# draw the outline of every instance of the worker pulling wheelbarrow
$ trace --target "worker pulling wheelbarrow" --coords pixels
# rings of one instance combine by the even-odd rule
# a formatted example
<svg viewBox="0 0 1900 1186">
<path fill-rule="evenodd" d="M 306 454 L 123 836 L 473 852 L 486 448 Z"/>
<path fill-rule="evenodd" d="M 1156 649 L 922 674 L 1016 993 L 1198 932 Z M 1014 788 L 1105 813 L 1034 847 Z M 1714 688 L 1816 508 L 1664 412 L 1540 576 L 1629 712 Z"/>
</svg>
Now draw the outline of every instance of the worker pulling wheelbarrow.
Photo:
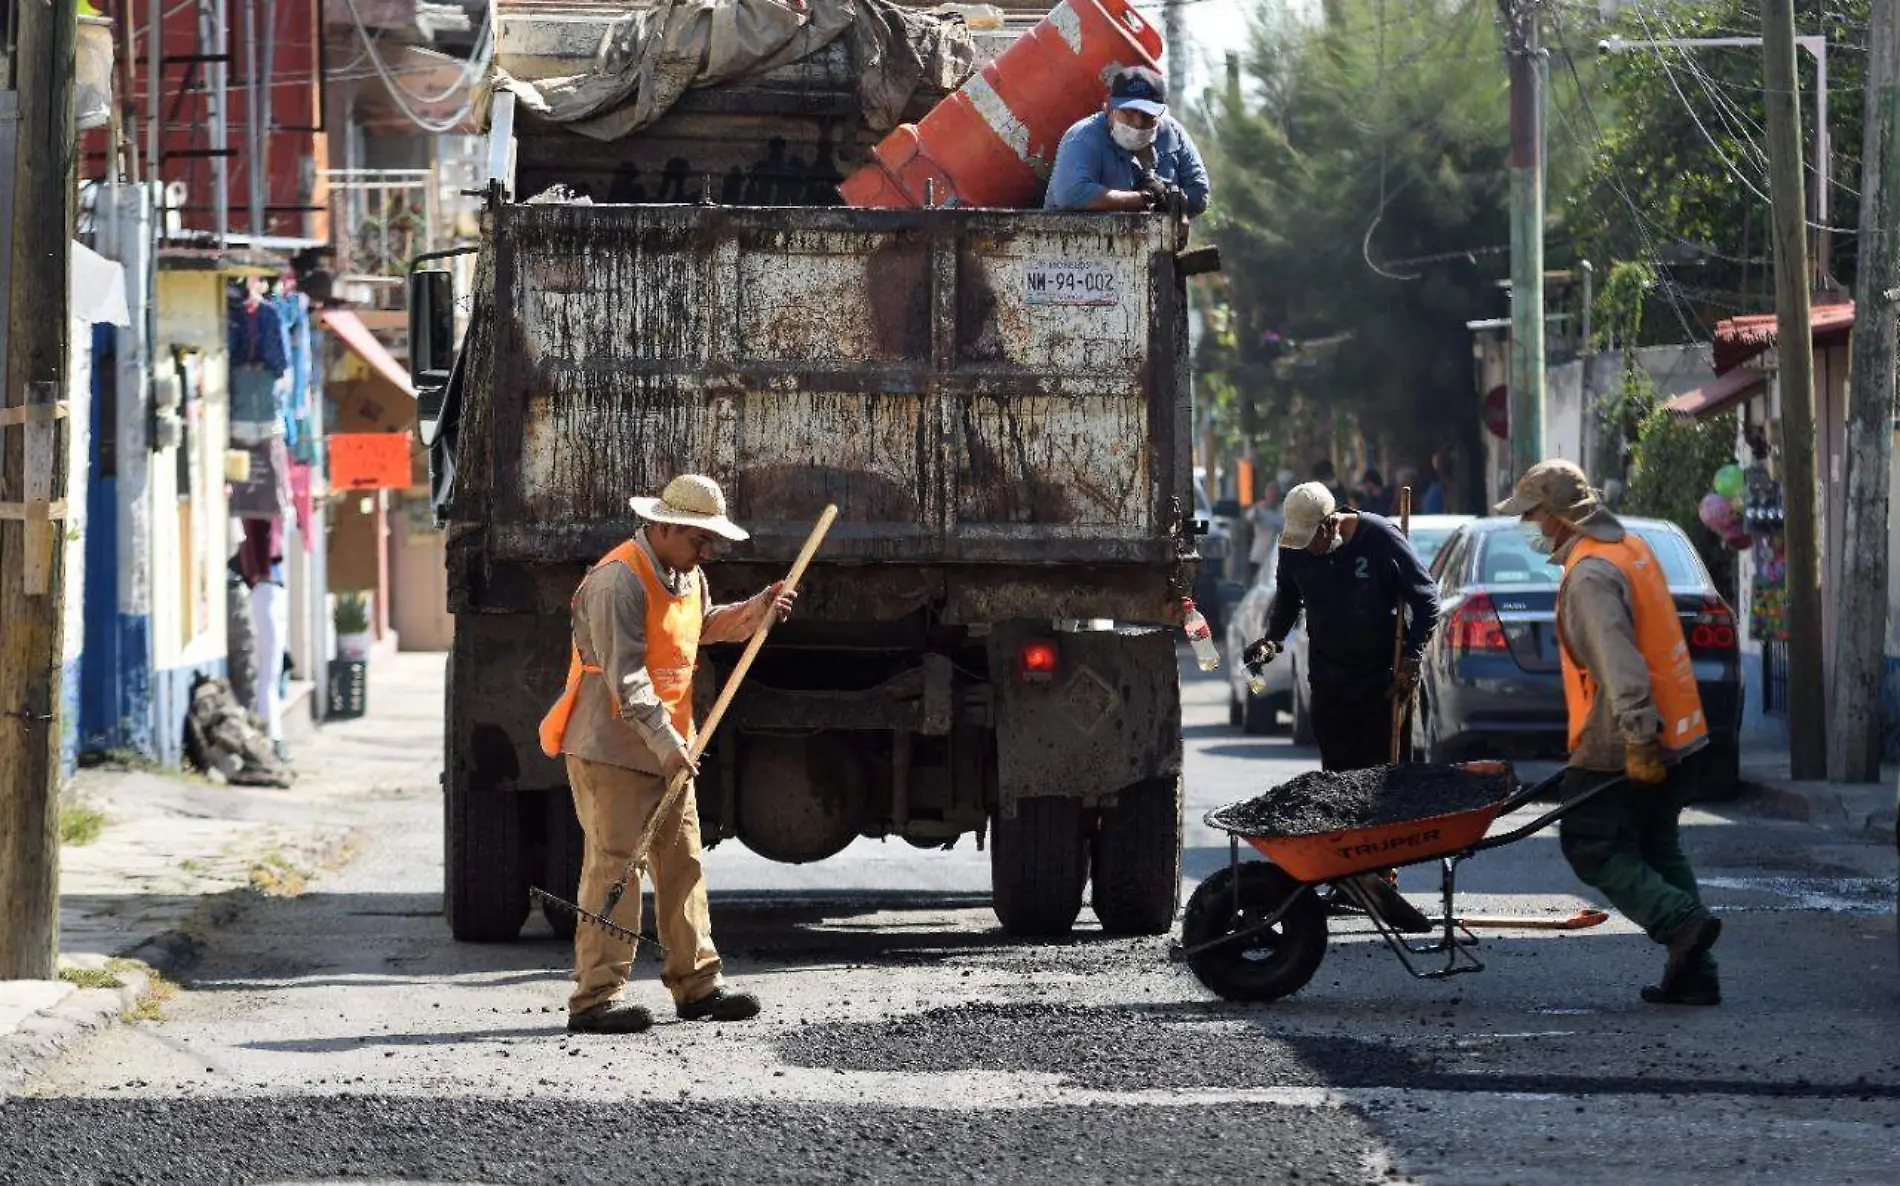
<svg viewBox="0 0 1900 1186">
<path fill-rule="evenodd" d="M 1482 970 L 1472 929 L 1482 921 L 1457 914 L 1455 900 L 1457 866 L 1476 853 L 1530 836 L 1624 779 L 1609 774 L 1520 827 L 1488 836 L 1492 823 L 1554 788 L 1563 775 L 1520 787 L 1505 762 L 1472 762 L 1453 766 L 1397 765 L 1350 772 L 1305 774 L 1250 801 L 1221 807 L 1205 815 L 1205 823 L 1230 835 L 1230 862 L 1200 884 L 1186 906 L 1180 956 L 1208 989 L 1231 1001 L 1266 1002 L 1288 996 L 1308 984 L 1326 954 L 1329 914 L 1321 891 L 1359 910 L 1414 978 L 1433 979 Z M 1441 866 L 1441 915 L 1426 919 L 1376 876 L 1382 870 L 1432 862 Z M 1591 909 L 1562 920 L 1487 920 L 1498 924 L 1573 929 L 1600 924 L 1608 915 Z M 1241 841 L 1259 851 L 1266 861 L 1243 859 Z"/>
</svg>

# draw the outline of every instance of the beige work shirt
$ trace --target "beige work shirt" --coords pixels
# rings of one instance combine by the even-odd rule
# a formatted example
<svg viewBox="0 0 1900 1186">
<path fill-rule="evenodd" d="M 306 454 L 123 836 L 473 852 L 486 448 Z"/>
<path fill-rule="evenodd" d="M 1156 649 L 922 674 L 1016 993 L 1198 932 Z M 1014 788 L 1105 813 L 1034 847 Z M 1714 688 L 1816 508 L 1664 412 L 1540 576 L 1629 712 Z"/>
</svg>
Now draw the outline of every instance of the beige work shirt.
<svg viewBox="0 0 1900 1186">
<path fill-rule="evenodd" d="M 1565 574 L 1559 592 L 1559 616 L 1564 644 L 1599 687 L 1595 704 L 1568 765 L 1589 771 L 1616 772 L 1625 769 L 1625 745 L 1660 739 L 1660 715 L 1654 702 L 1648 665 L 1636 642 L 1631 598 L 1625 574 L 1613 563 L 1600 557 L 1585 557 Z M 1613 542 L 1622 538 L 1624 529 L 1605 512 L 1599 537 Z M 1563 565 L 1577 542 L 1574 536 L 1554 553 L 1551 563 Z M 1704 746 L 1706 737 L 1670 755 L 1677 758 Z"/>
<path fill-rule="evenodd" d="M 562 745 L 563 752 L 587 760 L 658 775 L 666 758 L 686 747 L 686 741 L 673 726 L 645 667 L 647 590 L 637 572 L 618 562 L 596 566 L 583 580 L 573 602 L 573 639 L 584 664 L 602 669 L 584 672 Z M 680 573 L 667 569 L 653 553 L 643 528 L 634 539 L 652 562 L 662 584 L 676 597 L 699 597 L 703 605 L 700 644 L 742 641 L 752 632 L 745 602 L 713 607 L 702 570 Z"/>
</svg>

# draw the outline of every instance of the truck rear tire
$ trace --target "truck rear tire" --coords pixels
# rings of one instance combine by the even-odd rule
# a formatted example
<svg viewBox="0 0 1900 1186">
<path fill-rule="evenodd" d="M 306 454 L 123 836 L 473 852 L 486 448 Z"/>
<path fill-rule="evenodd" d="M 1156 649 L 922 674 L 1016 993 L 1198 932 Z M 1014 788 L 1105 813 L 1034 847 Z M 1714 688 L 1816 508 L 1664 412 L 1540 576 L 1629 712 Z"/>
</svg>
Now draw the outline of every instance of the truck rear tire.
<svg viewBox="0 0 1900 1186">
<path fill-rule="evenodd" d="M 1091 903 L 1104 931 L 1116 935 L 1157 935 L 1171 932 L 1180 894 L 1183 832 L 1181 782 L 1178 776 L 1139 783 L 1120 792 L 1115 806 L 1104 813 L 1092 846 Z"/>
<path fill-rule="evenodd" d="M 576 816 L 571 794 L 551 791 L 546 795 L 545 816 L 545 837 L 541 888 L 562 899 L 577 900 L 581 866 L 584 857 L 585 835 Z M 574 913 L 542 901 L 540 909 L 545 920 L 557 939 L 572 940 L 577 924 Z"/>
<path fill-rule="evenodd" d="M 446 796 L 447 883 L 445 887 L 445 910 L 454 939 L 465 942 L 503 942 L 516 940 L 529 912 L 528 874 L 523 852 L 520 796 L 506 793 L 473 794 L 450 783 Z"/>
<path fill-rule="evenodd" d="M 993 818 L 991 853 L 993 908 L 1004 930 L 1015 937 L 1044 937 L 1068 934 L 1080 912 L 1088 871 L 1088 850 L 1079 800 L 1063 797 L 1038 797 L 1019 800 L 1014 818 L 999 814 Z"/>
</svg>

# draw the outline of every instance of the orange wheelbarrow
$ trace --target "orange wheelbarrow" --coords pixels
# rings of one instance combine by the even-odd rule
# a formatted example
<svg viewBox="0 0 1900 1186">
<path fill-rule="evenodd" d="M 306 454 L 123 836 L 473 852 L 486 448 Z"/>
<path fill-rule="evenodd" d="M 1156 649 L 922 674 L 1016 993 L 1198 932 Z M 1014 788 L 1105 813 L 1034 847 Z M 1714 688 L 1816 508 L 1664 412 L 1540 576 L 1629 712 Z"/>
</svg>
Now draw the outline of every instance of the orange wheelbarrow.
<svg viewBox="0 0 1900 1186">
<path fill-rule="evenodd" d="M 1611 775 L 1519 828 L 1488 836 L 1492 823 L 1552 789 L 1563 776 L 1561 772 L 1539 783 L 1522 785 L 1494 802 L 1468 810 L 1326 834 L 1265 836 L 1247 834 L 1225 821 L 1238 804 L 1208 812 L 1205 823 L 1230 835 L 1230 863 L 1202 882 L 1190 898 L 1184 917 L 1182 939 L 1175 953 L 1211 991 L 1228 1000 L 1266 1003 L 1302 989 L 1317 971 L 1327 947 L 1329 902 L 1363 914 L 1414 979 L 1434 979 L 1483 970 L 1472 925 L 1522 926 L 1540 929 L 1581 929 L 1607 920 L 1603 911 L 1587 910 L 1562 920 L 1465 919 L 1455 912 L 1457 866 L 1476 853 L 1530 836 L 1624 779 Z M 1427 919 L 1381 877 L 1381 870 L 1428 863 L 1440 864 L 1442 916 Z M 1509 767 L 1496 761 L 1461 764 L 1474 775 L 1510 774 Z M 1265 857 L 1264 861 L 1242 859 L 1242 840 Z"/>
</svg>

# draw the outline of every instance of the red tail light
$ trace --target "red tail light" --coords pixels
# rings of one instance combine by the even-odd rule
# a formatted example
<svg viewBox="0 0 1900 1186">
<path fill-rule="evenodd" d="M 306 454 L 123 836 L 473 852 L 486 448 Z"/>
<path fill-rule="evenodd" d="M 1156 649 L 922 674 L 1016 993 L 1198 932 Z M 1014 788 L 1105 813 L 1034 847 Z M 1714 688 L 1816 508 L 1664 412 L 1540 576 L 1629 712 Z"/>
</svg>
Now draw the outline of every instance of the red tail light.
<svg viewBox="0 0 1900 1186">
<path fill-rule="evenodd" d="M 1737 639 L 1736 626 L 1733 612 L 1719 596 L 1706 595 L 1701 608 L 1690 624 L 1689 641 L 1691 648 L 1697 650 L 1726 650 L 1735 646 Z"/>
<path fill-rule="evenodd" d="M 1459 652 L 1495 652 L 1508 650 L 1508 641 L 1489 594 L 1478 592 L 1470 595 L 1454 612 L 1446 625 L 1446 634 L 1452 648 Z"/>
<path fill-rule="evenodd" d="M 1046 640 L 1032 640 L 1022 644 L 1019 654 L 1019 676 L 1024 682 L 1045 683 L 1053 679 L 1058 669 L 1058 651 L 1054 642 Z"/>
</svg>

